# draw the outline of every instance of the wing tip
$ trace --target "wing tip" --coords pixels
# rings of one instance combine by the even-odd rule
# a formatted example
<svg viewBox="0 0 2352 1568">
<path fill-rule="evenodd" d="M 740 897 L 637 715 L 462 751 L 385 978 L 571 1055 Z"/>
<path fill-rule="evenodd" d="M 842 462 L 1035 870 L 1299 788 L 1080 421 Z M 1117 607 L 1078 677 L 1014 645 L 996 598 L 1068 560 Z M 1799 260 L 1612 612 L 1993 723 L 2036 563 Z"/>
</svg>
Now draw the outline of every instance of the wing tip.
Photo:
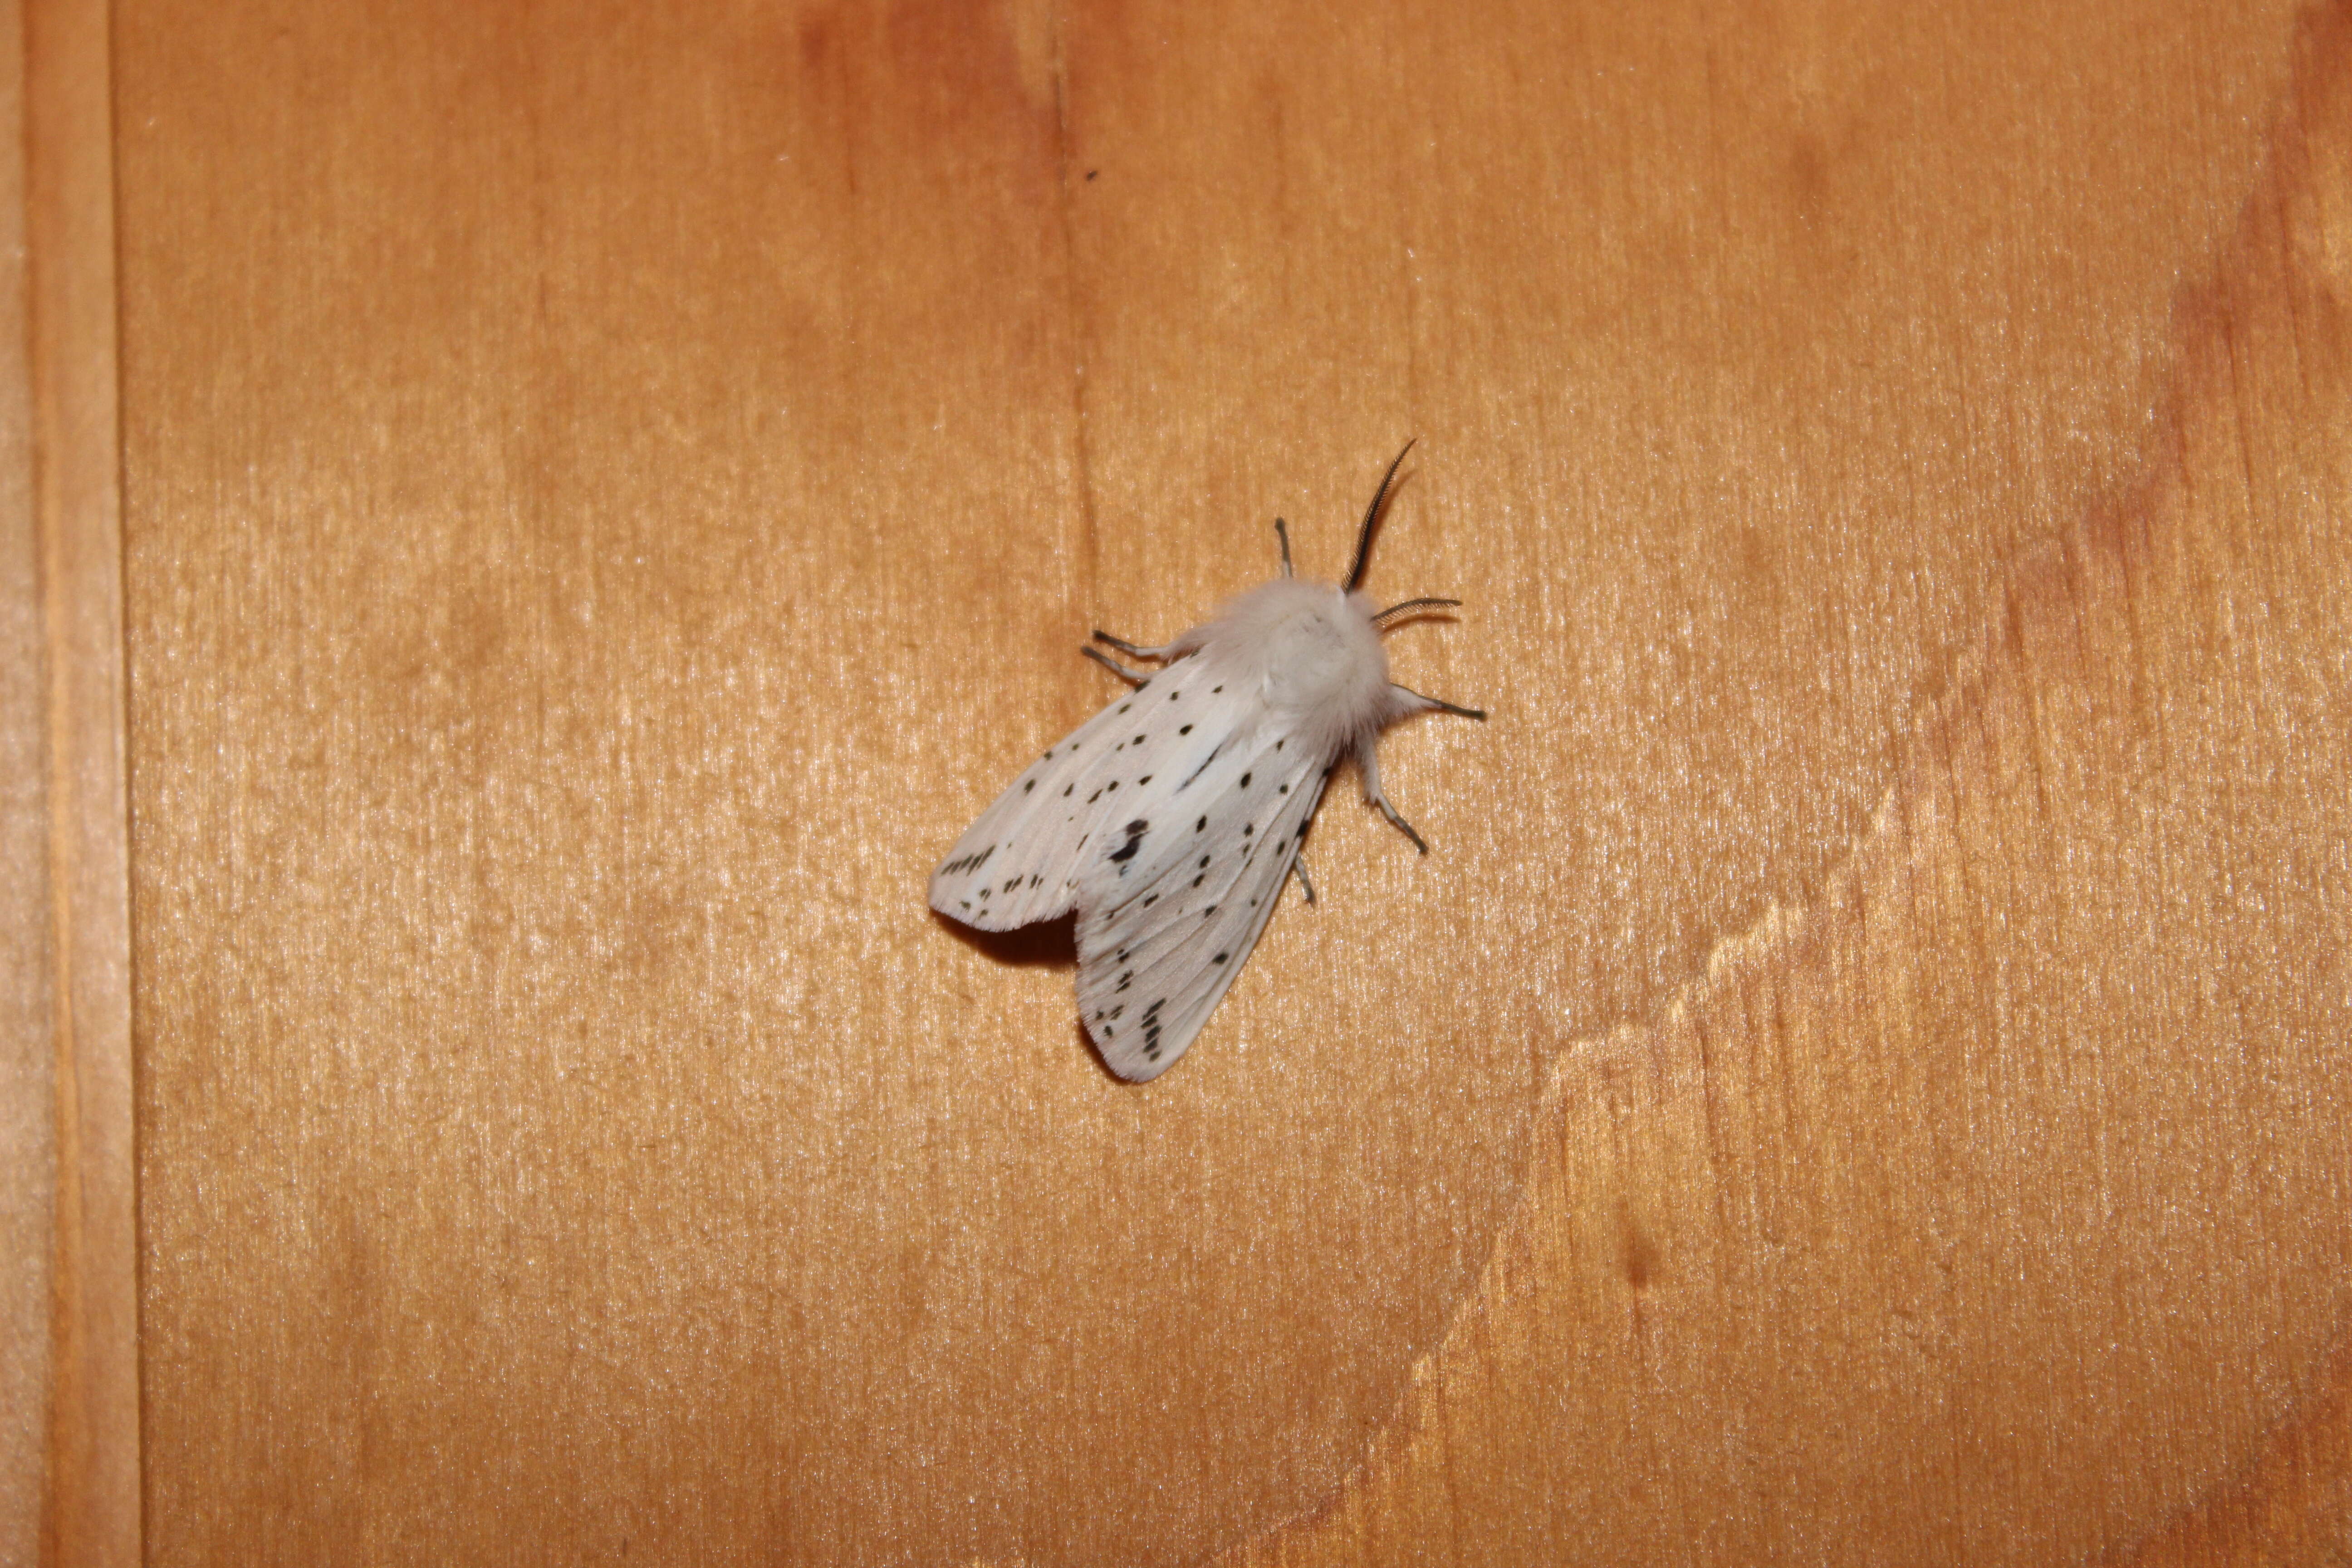
<svg viewBox="0 0 2352 1568">
<path fill-rule="evenodd" d="M 1106 1048 L 1100 1040 L 1093 1040 L 1095 1048 L 1108 1071 L 1124 1082 L 1131 1084 L 1149 1083 L 1168 1071 L 1185 1054 L 1181 1050 L 1156 1061 L 1146 1058 L 1140 1052 L 1116 1052 Z"/>
<path fill-rule="evenodd" d="M 1005 896 L 992 899 L 978 896 L 982 889 L 966 879 L 945 883 L 944 873 L 935 872 L 928 889 L 928 905 L 934 912 L 976 931 L 994 933 L 1008 932 L 1066 919 L 1076 906 L 1066 889 L 1054 889 L 1048 884 L 1003 889 Z"/>
<path fill-rule="evenodd" d="M 1161 1044 L 1155 1039 L 1151 1049 L 1137 1046 L 1132 1037 L 1122 1041 L 1114 1026 L 1107 1038 L 1103 1021 L 1082 1016 L 1081 1022 L 1088 1041 L 1108 1070 L 1124 1082 L 1138 1084 L 1150 1082 L 1165 1073 L 1185 1056 L 1192 1039 Z"/>
<path fill-rule="evenodd" d="M 929 908 L 939 914 L 968 923 L 971 910 L 969 900 L 961 900 L 956 890 L 944 885 L 945 879 L 943 872 L 934 871 L 928 886 L 927 900 Z"/>
</svg>

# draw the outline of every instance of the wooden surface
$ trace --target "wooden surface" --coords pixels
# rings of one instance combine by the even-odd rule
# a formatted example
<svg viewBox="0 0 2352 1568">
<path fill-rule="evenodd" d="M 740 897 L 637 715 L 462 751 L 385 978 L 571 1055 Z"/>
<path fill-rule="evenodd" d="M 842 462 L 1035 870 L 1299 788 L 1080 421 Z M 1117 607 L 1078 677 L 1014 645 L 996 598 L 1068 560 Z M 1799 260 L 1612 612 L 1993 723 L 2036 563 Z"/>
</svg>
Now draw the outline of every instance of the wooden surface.
<svg viewBox="0 0 2352 1568">
<path fill-rule="evenodd" d="M 17 328 L 0 341 L 0 1160 L 9 1177 L 0 1188 L 0 1562 L 127 1566 L 141 1560 L 138 1312 L 119 481 L 109 25 L 106 7 L 82 0 L 26 0 L 0 8 L 0 100 L 8 131 L 0 143 L 0 317 Z"/>
<path fill-rule="evenodd" d="M 1414 1561 L 2342 1563 L 2352 1551 L 2352 1347 L 2345 1338 L 2352 1179 L 2346 1155 L 2347 857 L 2343 778 L 2352 746 L 2343 566 L 2352 522 L 2352 30 L 2340 15 L 2310 30 L 2257 187 L 2207 280 L 2183 299 L 2170 375 L 2139 476 L 2051 539 L 2028 542 L 2002 566 L 1997 606 L 1912 737 L 1869 830 L 1817 896 L 1723 945 L 1665 1016 L 1564 1054 L 1538 1116 L 1525 1188 L 1480 1280 L 1367 1468 L 1319 1516 L 1240 1558 L 1286 1563 Z"/>
<path fill-rule="evenodd" d="M 119 0 L 113 27 L 147 1558 L 196 1562 L 2336 1562 L 2348 1550 L 2347 1120 L 2346 256 L 2352 255 L 2352 22 L 2285 5 L 1437 8 L 207 5 Z M 1092 625 L 1157 637 L 1271 572 L 1271 516 L 1328 573 L 1382 459 L 1421 435 L 1372 584 L 1471 602 L 1391 640 L 1402 678 L 1496 715 L 1392 735 L 1385 777 L 1435 852 L 1421 860 L 1343 792 L 1309 846 L 1323 904 L 1286 909 L 1188 1059 L 1148 1089 L 1111 1081 L 1077 1037 L 1066 946 L 971 941 L 923 909 L 929 864 L 1021 763 L 1108 694 L 1074 644 Z"/>
<path fill-rule="evenodd" d="M 8 342 L 0 371 L 0 756 L 5 756 L 0 831 L 0 908 L 17 912 L 5 922 L 0 1000 L 0 1155 L 14 1176 L 0 1188 L 0 1563 L 31 1563 L 39 1552 L 52 1357 L 50 1286 L 56 1224 L 55 1075 L 49 999 L 54 963 L 46 874 L 51 818 L 46 808 L 45 673 L 40 535 L 32 507 L 29 346 L 20 333 Z M 8 155 L 0 164 L 0 255 L 10 262 L 0 269 L 0 318 L 22 321 L 26 308 L 24 146 L 21 134 L 6 143 Z M 11 5 L 0 18 L 0 117 L 21 128 L 25 108 L 21 15 Z"/>
</svg>

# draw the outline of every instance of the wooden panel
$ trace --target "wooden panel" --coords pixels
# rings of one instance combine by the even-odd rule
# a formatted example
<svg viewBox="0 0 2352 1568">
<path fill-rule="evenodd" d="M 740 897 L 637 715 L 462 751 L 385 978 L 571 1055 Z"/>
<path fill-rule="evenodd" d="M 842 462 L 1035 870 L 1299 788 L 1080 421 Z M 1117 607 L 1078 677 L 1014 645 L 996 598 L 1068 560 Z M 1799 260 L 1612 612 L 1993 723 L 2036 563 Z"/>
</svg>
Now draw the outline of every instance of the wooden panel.
<svg viewBox="0 0 2352 1568">
<path fill-rule="evenodd" d="M 2285 5 L 1567 7 L 1314 7 L 218 5 L 124 0 L 118 96 L 150 1539 L 154 1560 L 1188 1561 L 1247 1546 L 1305 1559 L 1695 1561 L 1738 1550 L 1844 1558 L 2125 1550 L 2258 1471 L 2342 1321 L 2342 983 L 2341 633 L 2318 590 L 2336 528 L 2334 405 L 2220 395 L 2232 331 L 2334 296 L 2250 249 L 2297 188 L 2326 216 L 2339 173 L 2280 174 L 2306 83 L 2346 67 Z M 975 942 L 924 911 L 929 865 L 1018 765 L 1108 694 L 1072 646 L 1090 625 L 1158 636 L 1271 571 L 1271 515 L 1328 572 L 1381 462 L 1424 437 L 1372 574 L 1383 593 L 1462 592 L 1464 617 L 1391 640 L 1403 679 L 1496 710 L 1488 726 L 1410 726 L 1387 746 L 1390 789 L 1436 848 L 1425 861 L 1342 795 L 1312 843 L 1322 906 L 1284 911 L 1191 1058 L 1147 1089 L 1110 1081 L 1075 1030 L 1066 941 Z M 2218 431 L 2275 435 L 2216 497 Z M 2221 276 L 2183 330 L 2181 281 Z"/>
<path fill-rule="evenodd" d="M 33 506 L 30 347 L 21 332 L 7 336 L 0 366 L 0 1159 L 13 1177 L 0 1186 L 0 1564 L 30 1563 L 38 1552 L 44 1500 L 51 1352 L 51 1274 L 55 1225 L 55 1044 L 49 1000 L 54 962 L 47 879 L 48 831 L 40 538 Z M 23 25 L 14 5 L 0 9 L 0 123 L 16 128 L 0 167 L 0 320 L 22 322 L 26 311 Z"/>
<path fill-rule="evenodd" d="M 2172 379 L 2142 476 L 2012 562 L 1978 645 L 1924 721 L 1869 832 L 1816 899 L 1727 943 L 1664 1018 L 1564 1055 L 1539 1114 L 1527 1185 L 1480 1281 L 1370 1465 L 1317 1518 L 1237 1557 L 1267 1563 L 1592 1562 L 2340 1563 L 2352 1549 L 2352 1173 L 2347 1173 L 2352 822 L 2341 782 L 2352 767 L 2352 617 L 2342 588 L 2352 511 L 2352 33 L 2341 14 L 2311 29 L 2257 189 L 2210 281 L 2185 298 Z"/>
<path fill-rule="evenodd" d="M 0 316 L 16 329 L 0 337 L 0 1152 L 9 1177 L 0 1187 L 0 1563 L 131 1564 L 141 1558 L 137 1313 L 129 923 L 108 11 L 87 0 L 34 0 L 0 8 L 0 104 L 8 131 L 0 151 Z"/>
</svg>

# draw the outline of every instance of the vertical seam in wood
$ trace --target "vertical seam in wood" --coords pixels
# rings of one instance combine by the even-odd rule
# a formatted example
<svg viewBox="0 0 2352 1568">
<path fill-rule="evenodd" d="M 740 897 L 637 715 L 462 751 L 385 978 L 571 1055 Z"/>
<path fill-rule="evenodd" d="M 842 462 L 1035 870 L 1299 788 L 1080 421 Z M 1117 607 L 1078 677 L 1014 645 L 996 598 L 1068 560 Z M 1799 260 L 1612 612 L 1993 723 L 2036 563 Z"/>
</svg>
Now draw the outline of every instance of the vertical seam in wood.
<svg viewBox="0 0 2352 1568">
<path fill-rule="evenodd" d="M 113 145 L 109 0 L 29 0 L 25 11 L 26 344 L 30 380 L 32 488 L 44 647 L 44 773 L 47 795 L 56 1156 L 51 1305 L 52 1379 L 42 1529 L 44 1559 L 67 1567 L 131 1565 L 141 1558 L 136 1210 L 130 1019 L 129 832 L 126 768 Z"/>
<path fill-rule="evenodd" d="M 1081 566 L 1087 599 L 1094 601 L 1099 580 L 1099 544 L 1091 472 L 1091 456 L 1085 391 L 1086 340 L 1082 329 L 1073 206 L 1070 110 L 1064 6 L 1057 2 L 1047 6 L 1052 34 L 1056 205 L 1062 265 L 1064 324 L 1068 346 L 1073 438 L 1074 479 L 1079 513 Z"/>
</svg>

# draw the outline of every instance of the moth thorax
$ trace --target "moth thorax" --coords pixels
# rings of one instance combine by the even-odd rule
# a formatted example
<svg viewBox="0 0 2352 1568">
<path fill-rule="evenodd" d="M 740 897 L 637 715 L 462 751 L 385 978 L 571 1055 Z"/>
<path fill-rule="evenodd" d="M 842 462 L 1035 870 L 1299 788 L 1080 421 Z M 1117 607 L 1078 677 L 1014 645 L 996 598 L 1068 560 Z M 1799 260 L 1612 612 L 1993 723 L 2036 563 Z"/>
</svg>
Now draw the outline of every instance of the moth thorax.
<svg viewBox="0 0 2352 1568">
<path fill-rule="evenodd" d="M 1368 599 L 1325 584 L 1286 580 L 1265 585 L 1234 605 L 1226 620 L 1237 653 L 1260 666 L 1269 708 L 1342 736 L 1378 719 L 1389 686 L 1385 658 Z"/>
</svg>

